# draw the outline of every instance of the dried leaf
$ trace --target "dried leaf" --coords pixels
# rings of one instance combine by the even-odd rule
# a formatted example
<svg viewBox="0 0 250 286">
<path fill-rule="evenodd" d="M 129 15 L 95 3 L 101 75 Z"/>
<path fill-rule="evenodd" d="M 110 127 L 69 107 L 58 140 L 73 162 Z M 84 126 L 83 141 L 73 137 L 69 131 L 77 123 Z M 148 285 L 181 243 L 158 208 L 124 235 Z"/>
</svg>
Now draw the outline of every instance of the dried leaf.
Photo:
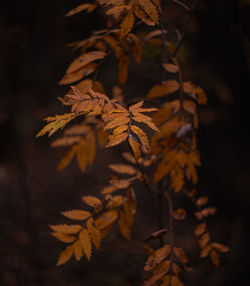
<svg viewBox="0 0 250 286">
<path fill-rule="evenodd" d="M 200 258 L 204 258 L 207 257 L 212 248 L 212 244 L 209 244 L 207 245 L 202 249 L 200 254 Z"/>
<path fill-rule="evenodd" d="M 82 228 L 82 226 L 80 225 L 70 225 L 63 224 L 59 225 L 49 225 L 50 228 L 55 232 L 57 232 L 63 234 L 75 234 L 79 232 Z"/>
<path fill-rule="evenodd" d="M 102 237 L 102 236 L 98 228 L 95 227 L 93 218 L 90 218 L 87 222 L 87 228 L 90 235 L 92 241 L 95 246 L 98 250 L 100 249 L 100 245 Z"/>
<path fill-rule="evenodd" d="M 92 247 L 90 237 L 88 232 L 87 229 L 84 229 L 80 232 L 79 237 L 80 243 L 84 253 L 86 256 L 88 260 L 90 260 L 92 251 Z"/>
<path fill-rule="evenodd" d="M 213 248 L 214 248 L 220 252 L 228 252 L 229 250 L 230 249 L 226 246 L 222 244 L 215 242 L 213 243 L 212 244 Z"/>
<path fill-rule="evenodd" d="M 90 217 L 91 215 L 91 213 L 87 211 L 83 210 L 75 209 L 76 210 L 66 211 L 61 213 L 61 214 L 70 219 L 75 220 L 84 220 Z"/>
<path fill-rule="evenodd" d="M 59 266 L 66 263 L 72 256 L 73 254 L 74 249 L 73 245 L 69 245 L 63 252 L 61 252 L 59 259 L 57 262 L 57 266 Z"/>
<path fill-rule="evenodd" d="M 69 74 L 78 70 L 82 67 L 85 66 L 91 62 L 104 58 L 106 55 L 106 53 L 102 51 L 91 51 L 89 52 L 84 54 L 79 57 L 72 62 L 66 72 L 66 74 Z"/>
<path fill-rule="evenodd" d="M 71 235 L 61 234 L 63 233 L 60 233 L 54 232 L 50 234 L 60 241 L 67 243 L 70 243 L 76 240 L 76 237 L 75 237 Z"/>
<path fill-rule="evenodd" d="M 203 196 L 203 197 L 198 198 L 196 202 L 197 205 L 201 207 L 201 206 L 205 205 L 208 201 L 208 197 L 207 196 Z"/>
<path fill-rule="evenodd" d="M 118 213 L 116 209 L 114 209 L 107 211 L 102 214 L 96 219 L 95 223 L 98 229 L 102 230 L 106 228 L 112 224 L 114 223 L 114 222 L 118 217 Z"/>
<path fill-rule="evenodd" d="M 131 166 L 123 164 L 111 164 L 110 163 L 109 168 L 112 170 L 118 173 L 123 174 L 133 175 L 137 173 L 137 170 Z"/>
<path fill-rule="evenodd" d="M 101 200 L 96 197 L 92 196 L 83 196 L 82 199 L 83 202 L 88 205 L 95 208 L 98 207 L 100 207 L 102 204 Z"/>
<path fill-rule="evenodd" d="M 134 25 L 134 15 L 131 9 L 128 13 L 123 19 L 121 23 L 120 32 L 120 38 L 122 39 L 127 36 L 129 32 L 130 32 Z"/>
<path fill-rule="evenodd" d="M 179 66 L 175 64 L 165 63 L 162 64 L 165 70 L 171 73 L 175 73 L 179 72 Z"/>
<path fill-rule="evenodd" d="M 119 144 L 123 142 L 127 139 L 128 135 L 128 132 L 123 132 L 123 133 L 113 136 L 109 136 L 109 141 L 108 139 L 109 143 L 106 146 L 106 148 L 114 146 Z"/>
<path fill-rule="evenodd" d="M 73 244 L 74 250 L 74 254 L 77 261 L 79 261 L 83 255 L 82 248 L 79 240 L 78 240 Z"/>
<path fill-rule="evenodd" d="M 78 148 L 77 144 L 76 146 L 73 146 L 70 151 L 67 152 L 64 156 L 59 163 L 57 167 L 58 170 L 61 170 L 68 166 L 71 161 L 74 157 L 78 149 Z"/>
<path fill-rule="evenodd" d="M 80 5 L 79 6 L 71 10 L 65 15 L 66 17 L 74 15 L 84 10 L 87 10 L 88 13 L 92 12 L 97 6 L 96 4 L 91 4 L 88 3 Z"/>
<path fill-rule="evenodd" d="M 183 250 L 184 249 L 174 247 L 174 254 L 178 257 L 181 262 L 181 263 L 186 264 L 188 263 L 188 259 L 185 254 Z"/>
</svg>

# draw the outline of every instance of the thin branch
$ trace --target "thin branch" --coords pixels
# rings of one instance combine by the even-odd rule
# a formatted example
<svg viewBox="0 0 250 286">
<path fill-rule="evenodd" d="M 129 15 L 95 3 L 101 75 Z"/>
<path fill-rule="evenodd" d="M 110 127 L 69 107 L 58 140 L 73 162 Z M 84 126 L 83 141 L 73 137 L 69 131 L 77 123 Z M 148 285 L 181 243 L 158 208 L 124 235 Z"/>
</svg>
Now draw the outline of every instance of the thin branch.
<svg viewBox="0 0 250 286">
<path fill-rule="evenodd" d="M 177 54 L 183 43 L 185 35 L 186 35 L 187 29 L 190 23 L 194 13 L 194 11 L 199 1 L 200 0 L 194 0 L 194 1 L 191 6 L 189 11 L 190 11 L 189 15 L 184 26 L 183 32 L 182 32 L 180 41 L 179 41 L 173 54 L 172 57 L 176 57 Z"/>
<path fill-rule="evenodd" d="M 164 194 L 166 198 L 168 203 L 169 217 L 169 232 L 170 242 L 169 240 L 170 246 L 170 269 L 172 269 L 173 261 L 173 257 L 174 239 L 174 229 L 173 212 L 173 204 L 172 199 L 169 193 L 169 191 L 168 191 L 164 193 Z M 172 285 L 172 271 L 170 274 L 170 286 Z"/>
<path fill-rule="evenodd" d="M 185 4 L 182 2 L 178 0 L 173 0 L 173 2 L 174 2 L 185 8 L 187 11 L 190 11 L 190 7 Z"/>
</svg>

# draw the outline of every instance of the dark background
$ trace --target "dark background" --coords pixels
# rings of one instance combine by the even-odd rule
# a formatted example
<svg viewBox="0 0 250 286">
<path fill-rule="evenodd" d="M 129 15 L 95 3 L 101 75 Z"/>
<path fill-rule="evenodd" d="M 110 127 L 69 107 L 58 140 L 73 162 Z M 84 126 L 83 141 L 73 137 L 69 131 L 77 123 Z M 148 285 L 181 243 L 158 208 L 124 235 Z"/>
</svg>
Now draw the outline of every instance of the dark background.
<svg viewBox="0 0 250 286">
<path fill-rule="evenodd" d="M 56 98 L 65 94 L 66 88 L 57 85 L 69 63 L 78 54 L 71 54 L 66 46 L 68 42 L 79 40 L 91 35 L 89 31 L 103 27 L 100 21 L 103 17 L 96 12 L 90 15 L 83 13 L 70 18 L 64 18 L 64 14 L 82 2 L 77 0 L 67 1 L 5 1 L 1 0 L 0 9 L 0 204 L 0 223 L 1 227 L 0 246 L 0 285 L 42 285 L 46 286 L 59 285 L 140 285 L 145 275 L 143 268 L 145 253 L 140 240 L 156 228 L 150 215 L 150 201 L 142 195 L 137 220 L 138 226 L 134 230 L 134 241 L 128 242 L 115 230 L 103 243 L 101 252 L 94 255 L 89 263 L 84 259 L 77 263 L 73 260 L 61 267 L 55 266 L 59 254 L 64 245 L 51 237 L 48 224 L 64 223 L 60 211 L 73 208 L 81 207 L 80 197 L 84 194 L 98 193 L 108 180 L 107 164 L 118 160 L 121 146 L 113 153 L 108 150 L 99 150 L 98 159 L 85 173 L 81 173 L 74 162 L 63 172 L 56 172 L 56 166 L 62 154 L 62 150 L 54 150 L 49 147 L 50 139 L 45 138 L 35 139 L 36 134 L 42 126 L 42 119 L 49 115 L 66 112 Z M 201 261 L 197 259 L 198 249 L 192 236 L 193 220 L 187 220 L 179 234 L 177 225 L 176 234 L 176 242 L 181 242 L 192 259 L 193 272 L 182 275 L 186 285 L 236 285 L 245 286 L 249 285 L 249 223 L 248 219 L 250 190 L 249 149 L 249 76 L 250 56 L 249 52 L 250 40 L 250 1 L 209 0 L 200 2 L 190 24 L 184 45 L 178 56 L 184 66 L 185 78 L 198 83 L 206 90 L 208 97 L 208 106 L 200 110 L 200 128 L 198 132 L 198 143 L 203 164 L 199 171 L 200 180 L 198 186 L 199 193 L 209 195 L 211 203 L 218 208 L 218 213 L 209 220 L 209 226 L 214 240 L 228 245 L 231 249 L 228 255 L 222 255 L 221 268 L 214 268 L 209 261 Z M 135 90 L 139 93 L 135 95 L 127 94 L 130 99 L 142 96 L 157 79 L 147 70 L 139 72 L 133 65 L 132 74 L 124 91 Z M 186 13 L 183 8 L 173 5 L 166 13 L 167 24 L 182 29 Z M 110 83 L 114 74 L 107 65 L 104 79 Z M 143 210 L 149 211 L 148 215 L 143 215 Z M 134 79 L 136 73 L 139 79 Z"/>
</svg>

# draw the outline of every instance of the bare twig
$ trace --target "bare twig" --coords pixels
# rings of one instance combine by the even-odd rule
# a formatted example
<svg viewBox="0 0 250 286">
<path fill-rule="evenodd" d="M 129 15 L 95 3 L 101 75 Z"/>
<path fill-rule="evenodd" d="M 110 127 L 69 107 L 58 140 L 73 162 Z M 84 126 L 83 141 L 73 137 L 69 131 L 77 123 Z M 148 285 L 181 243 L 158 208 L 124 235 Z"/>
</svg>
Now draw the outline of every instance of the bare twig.
<svg viewBox="0 0 250 286">
<path fill-rule="evenodd" d="M 185 24 L 184 23 L 184 28 L 182 32 L 180 40 L 177 45 L 175 51 L 174 51 L 172 56 L 175 57 L 176 57 L 177 54 L 183 43 L 185 35 L 186 35 L 187 29 L 190 23 L 194 13 L 194 11 L 199 1 L 200 0 L 194 0 L 194 1 L 191 6 L 189 12 L 190 10 L 190 12 Z"/>
</svg>

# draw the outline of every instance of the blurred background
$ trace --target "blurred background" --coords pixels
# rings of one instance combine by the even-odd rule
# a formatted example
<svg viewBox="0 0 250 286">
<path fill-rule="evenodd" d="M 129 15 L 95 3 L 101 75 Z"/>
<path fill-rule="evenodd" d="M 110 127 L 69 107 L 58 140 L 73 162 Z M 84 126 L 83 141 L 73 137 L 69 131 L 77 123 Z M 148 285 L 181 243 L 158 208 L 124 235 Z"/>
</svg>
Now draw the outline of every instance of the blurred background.
<svg viewBox="0 0 250 286">
<path fill-rule="evenodd" d="M 150 214 L 151 208 L 148 198 L 140 195 L 139 207 L 132 241 L 126 241 L 116 228 L 104 241 L 101 252 L 95 254 L 89 263 L 84 259 L 77 263 L 73 260 L 61 267 L 55 267 L 59 253 L 64 249 L 64 244 L 57 241 L 50 235 L 49 224 L 56 224 L 65 222 L 59 211 L 81 207 L 80 197 L 85 194 L 97 194 L 107 183 L 109 175 L 107 164 L 116 161 L 123 147 L 118 147 L 115 152 L 108 150 L 98 150 L 98 160 L 82 174 L 75 162 L 61 172 L 57 172 L 56 166 L 64 151 L 50 148 L 51 139 L 46 137 L 35 139 L 35 135 L 43 125 L 42 119 L 49 115 L 66 112 L 56 97 L 64 95 L 68 88 L 57 86 L 68 65 L 78 53 L 71 53 L 65 44 L 88 37 L 91 31 L 103 27 L 104 19 L 98 12 L 91 14 L 82 13 L 69 18 L 64 18 L 65 13 L 82 3 L 80 0 L 42 1 L 6 1 L 2 0 L 0 6 L 0 211 L 0 223 L 1 227 L 0 244 L 0 285 L 48 286 L 109 285 L 140 285 L 145 277 L 143 266 L 146 257 L 141 240 L 156 228 Z M 191 258 L 192 272 L 182 274 L 185 285 L 242 286 L 250 285 L 249 273 L 250 233 L 249 221 L 250 193 L 249 111 L 250 23 L 250 0 L 200 1 L 189 27 L 184 44 L 179 53 L 179 57 L 184 66 L 185 79 L 194 81 L 205 89 L 208 96 L 208 106 L 200 109 L 200 128 L 197 135 L 203 164 L 199 170 L 199 179 L 198 190 L 200 194 L 209 196 L 211 204 L 218 208 L 218 212 L 208 223 L 213 239 L 231 247 L 230 253 L 222 256 L 220 269 L 213 267 L 209 261 L 200 261 L 197 257 L 199 249 L 192 234 L 194 223 L 192 219 L 176 228 L 176 242 L 182 244 Z M 158 80 L 152 71 L 146 69 L 147 63 L 141 67 L 131 66 L 131 75 L 125 88 L 125 96 L 131 99 L 143 97 L 149 88 Z M 166 13 L 167 27 L 182 29 L 188 13 L 181 7 L 172 3 Z M 108 89 L 114 75 L 110 66 L 106 65 L 102 76 Z"/>
</svg>

